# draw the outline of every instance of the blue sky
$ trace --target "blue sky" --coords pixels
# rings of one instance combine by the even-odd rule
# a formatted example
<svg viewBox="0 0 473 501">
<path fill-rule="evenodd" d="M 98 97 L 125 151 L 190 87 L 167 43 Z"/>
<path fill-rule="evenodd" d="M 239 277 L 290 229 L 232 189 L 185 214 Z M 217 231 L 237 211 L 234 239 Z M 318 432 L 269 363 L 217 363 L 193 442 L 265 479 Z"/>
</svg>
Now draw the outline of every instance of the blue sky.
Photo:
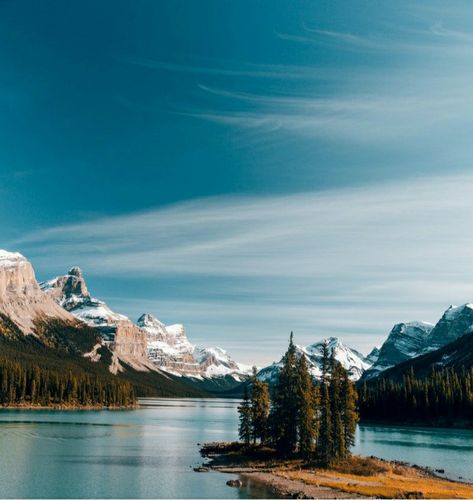
<svg viewBox="0 0 473 501">
<path fill-rule="evenodd" d="M 471 215 L 473 104 L 473 3 L 445 2 L 233 1 L 4 1 L 0 2 L 0 247 L 22 252 L 34 263 L 39 280 L 60 274 L 76 264 L 84 269 L 92 293 L 132 318 L 148 310 L 167 323 L 183 322 L 193 343 L 224 346 L 242 362 L 263 364 L 279 358 L 291 329 L 302 345 L 333 334 L 365 352 L 383 340 L 395 322 L 419 319 L 435 322 L 449 304 L 473 300 Z"/>
</svg>

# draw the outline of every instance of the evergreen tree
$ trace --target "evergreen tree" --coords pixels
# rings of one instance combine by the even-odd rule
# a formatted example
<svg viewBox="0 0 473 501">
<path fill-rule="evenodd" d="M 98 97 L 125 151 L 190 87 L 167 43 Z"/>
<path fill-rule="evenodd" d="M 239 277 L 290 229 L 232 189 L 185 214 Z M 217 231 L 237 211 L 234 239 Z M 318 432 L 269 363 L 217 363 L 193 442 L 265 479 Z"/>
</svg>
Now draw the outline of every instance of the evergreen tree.
<svg viewBox="0 0 473 501">
<path fill-rule="evenodd" d="M 301 355 L 298 365 L 298 376 L 299 380 L 298 393 L 299 402 L 298 407 L 297 421 L 299 437 L 299 450 L 302 456 L 307 459 L 311 457 L 314 451 L 316 441 L 318 433 L 317 408 L 318 404 L 318 393 L 307 367 L 306 356 Z"/>
<path fill-rule="evenodd" d="M 325 341 L 322 346 L 321 351 L 321 370 L 320 393 L 320 405 L 319 412 L 320 418 L 319 435 L 317 445 L 317 459 L 320 464 L 325 466 L 329 465 L 332 458 L 333 451 L 332 428 L 331 403 L 330 400 L 330 375 L 329 368 L 330 357 L 328 345 Z"/>
<path fill-rule="evenodd" d="M 246 444 L 244 445 L 249 445 L 252 437 L 252 415 L 250 402 L 248 390 L 248 386 L 245 385 L 242 404 L 238 408 L 240 425 L 239 423 L 239 438 Z"/>
<path fill-rule="evenodd" d="M 297 393 L 298 383 L 298 376 L 295 346 L 293 342 L 293 334 L 291 331 L 289 346 L 287 351 L 283 358 L 283 365 L 279 372 L 277 381 L 274 388 L 272 405 L 270 418 L 271 426 L 271 437 L 274 444 L 279 455 L 288 456 L 293 453 L 298 443 L 297 424 L 296 418 L 298 410 L 298 397 Z"/>
<path fill-rule="evenodd" d="M 357 394 L 355 386 L 352 381 L 350 381 L 347 371 L 342 368 L 341 375 L 341 397 L 343 413 L 342 418 L 343 422 L 344 440 L 344 449 L 342 457 L 346 458 L 351 455 L 350 448 L 355 445 L 355 437 L 356 427 L 358 420 L 358 415 L 356 407 L 357 401 Z"/>
<path fill-rule="evenodd" d="M 253 372 L 251 380 L 252 391 L 251 394 L 251 424 L 253 441 L 255 442 L 259 439 L 263 444 L 266 440 L 268 435 L 268 421 L 270 409 L 270 402 L 269 389 L 268 385 L 257 378 L 257 372 L 256 367 L 253 367 Z"/>
<path fill-rule="evenodd" d="M 330 373 L 329 378 L 329 392 L 331 420 L 331 460 L 335 461 L 344 457 L 346 448 L 345 445 L 345 435 L 343 426 L 342 415 L 343 411 L 341 397 L 341 384 L 343 367 L 341 365 L 335 358 L 333 349 L 330 358 L 329 369 Z"/>
</svg>

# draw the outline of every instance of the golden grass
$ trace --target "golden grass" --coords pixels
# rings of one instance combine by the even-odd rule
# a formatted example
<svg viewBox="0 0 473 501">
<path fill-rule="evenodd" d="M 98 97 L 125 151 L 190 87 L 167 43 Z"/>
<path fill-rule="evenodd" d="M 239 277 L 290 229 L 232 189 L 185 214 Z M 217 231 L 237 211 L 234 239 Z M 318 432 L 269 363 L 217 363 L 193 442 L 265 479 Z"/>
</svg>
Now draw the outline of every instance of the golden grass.
<svg viewBox="0 0 473 501">
<path fill-rule="evenodd" d="M 413 499 L 473 499 L 473 485 L 434 478 L 419 470 L 410 467 L 393 464 L 368 458 L 353 458 L 352 464 L 348 463 L 337 465 L 329 470 L 323 469 L 307 470 L 309 469 L 273 471 L 278 475 L 293 480 L 301 480 L 306 484 L 332 488 L 369 497 L 384 498 Z"/>
</svg>

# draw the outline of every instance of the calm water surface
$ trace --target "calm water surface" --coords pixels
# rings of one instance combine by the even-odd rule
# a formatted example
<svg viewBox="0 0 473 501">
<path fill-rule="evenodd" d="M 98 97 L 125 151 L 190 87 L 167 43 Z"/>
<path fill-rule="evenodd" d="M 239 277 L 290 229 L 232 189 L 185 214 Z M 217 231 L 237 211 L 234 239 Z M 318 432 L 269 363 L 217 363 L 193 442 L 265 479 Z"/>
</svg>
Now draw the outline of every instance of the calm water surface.
<svg viewBox="0 0 473 501">
<path fill-rule="evenodd" d="M 207 400 L 193 399 L 172 400 L 164 399 L 148 399 L 144 408 L 130 411 L 56 411 L 0 410 L 0 498 L 247 498 L 270 497 L 272 493 L 257 488 L 237 489 L 226 486 L 226 480 L 237 477 L 214 472 L 196 473 L 191 468 L 203 463 L 196 444 L 211 441 L 236 439 L 238 401 L 211 399 Z M 364 426 L 358 431 L 356 453 L 403 460 L 445 469 L 447 474 L 473 480 L 473 431 L 468 431 Z"/>
</svg>

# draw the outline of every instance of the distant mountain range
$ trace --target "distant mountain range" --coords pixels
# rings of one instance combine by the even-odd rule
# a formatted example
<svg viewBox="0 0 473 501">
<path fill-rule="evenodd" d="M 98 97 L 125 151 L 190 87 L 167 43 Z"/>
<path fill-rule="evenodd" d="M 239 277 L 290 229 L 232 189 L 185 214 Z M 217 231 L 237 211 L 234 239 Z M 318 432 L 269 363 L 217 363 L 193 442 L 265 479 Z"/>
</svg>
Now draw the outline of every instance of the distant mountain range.
<svg viewBox="0 0 473 501">
<path fill-rule="evenodd" d="M 165 375 L 170 382 L 178 379 L 194 388 L 219 391 L 238 386 L 252 372 L 250 367 L 236 362 L 224 349 L 217 347 L 197 347 L 188 340 L 184 326 L 180 324 L 166 325 L 150 313 L 144 313 L 135 323 L 124 315 L 113 311 L 104 301 L 95 298 L 90 294 L 81 270 L 75 266 L 66 275 L 38 284 L 31 264 L 20 254 L 0 250 L 0 311 L 2 322 L 0 334 L 7 335 L 9 322 L 27 336 L 38 337 L 38 324 L 58 321 L 70 326 L 87 325 L 97 333 L 97 341 L 82 354 L 92 361 L 103 363 L 107 360 L 109 372 L 117 375 L 133 371 L 151 378 Z M 453 352 L 445 346 L 460 346 L 465 335 L 473 332 L 473 304 L 468 303 L 458 307 L 450 306 L 435 325 L 417 321 L 395 324 L 382 346 L 375 348 L 366 356 L 342 343 L 339 339 L 331 337 L 307 346 L 296 346 L 297 353 L 306 357 L 310 371 L 315 379 L 320 378 L 321 345 L 326 343 L 336 358 L 348 371 L 352 380 L 368 380 L 397 372 L 392 368 L 403 367 L 408 362 L 423 370 L 427 364 L 439 366 L 467 362 L 471 364 L 471 343 L 464 345 L 469 354 Z M 275 382 L 282 360 L 258 371 L 259 378 L 270 383 Z M 111 354 L 105 357 L 104 348 Z"/>
<path fill-rule="evenodd" d="M 166 325 L 150 313 L 143 313 L 135 324 L 124 315 L 112 311 L 104 301 L 91 297 L 80 268 L 74 267 L 66 274 L 40 284 L 40 289 L 75 317 L 90 326 L 98 329 L 106 343 L 113 347 L 113 351 L 119 355 L 118 359 L 124 359 L 129 364 L 136 368 L 152 369 L 156 368 L 174 375 L 198 379 L 231 376 L 237 383 L 251 372 L 251 367 L 236 363 L 226 351 L 218 347 L 195 347 L 187 338 L 184 326 L 180 324 Z M 120 368 L 114 367 L 115 372 Z"/>
</svg>

